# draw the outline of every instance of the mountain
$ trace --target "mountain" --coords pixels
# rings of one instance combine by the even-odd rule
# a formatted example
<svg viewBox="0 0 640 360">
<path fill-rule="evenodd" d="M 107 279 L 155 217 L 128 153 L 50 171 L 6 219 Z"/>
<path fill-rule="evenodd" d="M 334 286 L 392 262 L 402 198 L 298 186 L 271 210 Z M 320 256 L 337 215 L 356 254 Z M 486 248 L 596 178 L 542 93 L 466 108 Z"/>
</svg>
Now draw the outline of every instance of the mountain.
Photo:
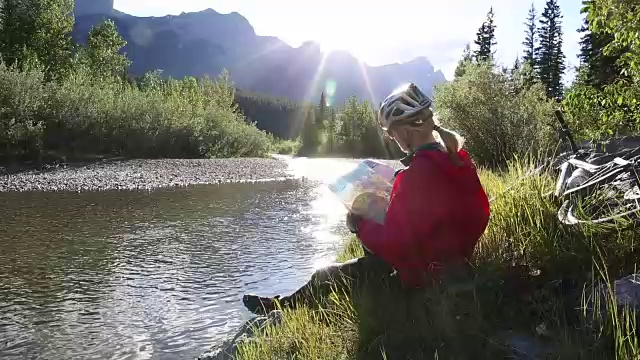
<svg viewBox="0 0 640 360">
<path fill-rule="evenodd" d="M 322 53 L 317 43 L 307 42 L 296 48 L 292 47 L 275 37 L 257 35 L 248 20 L 238 13 L 222 14 L 210 9 L 199 12 L 159 17 L 137 17 L 119 12 L 113 8 L 113 0 L 76 0 L 74 38 L 77 42 L 84 43 L 92 26 L 109 18 L 113 20 L 127 43 L 124 51 L 132 62 L 130 70 L 134 76 L 156 69 L 162 69 L 165 75 L 174 77 L 216 75 L 226 68 L 236 86 L 242 89 L 296 100 L 320 98 L 320 92 L 325 91 L 330 102 L 341 104 L 351 95 L 379 102 L 396 87 L 405 82 L 414 81 L 430 95 L 433 86 L 446 81 L 442 72 L 434 68 L 427 58 L 422 57 L 409 62 L 374 67 L 364 64 L 347 52 Z"/>
</svg>

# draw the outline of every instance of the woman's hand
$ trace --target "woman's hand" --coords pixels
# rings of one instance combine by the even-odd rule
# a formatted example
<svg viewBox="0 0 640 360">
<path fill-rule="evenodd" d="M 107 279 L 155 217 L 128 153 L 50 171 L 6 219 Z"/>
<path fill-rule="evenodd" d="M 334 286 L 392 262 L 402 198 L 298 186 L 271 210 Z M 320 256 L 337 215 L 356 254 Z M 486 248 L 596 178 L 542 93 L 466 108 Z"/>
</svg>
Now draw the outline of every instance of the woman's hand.
<svg viewBox="0 0 640 360">
<path fill-rule="evenodd" d="M 357 234 L 358 228 L 357 230 L 358 225 L 362 218 L 361 216 L 353 213 L 354 212 L 349 212 L 346 218 L 346 222 L 347 226 L 349 229 L 353 234 Z"/>
</svg>

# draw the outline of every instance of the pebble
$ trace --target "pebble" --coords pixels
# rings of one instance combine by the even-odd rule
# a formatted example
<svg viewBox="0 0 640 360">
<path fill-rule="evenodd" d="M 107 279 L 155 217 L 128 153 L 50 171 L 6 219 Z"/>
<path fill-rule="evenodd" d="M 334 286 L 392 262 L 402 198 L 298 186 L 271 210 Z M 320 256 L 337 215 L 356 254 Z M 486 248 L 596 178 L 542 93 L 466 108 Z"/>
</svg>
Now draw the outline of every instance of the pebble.
<svg viewBox="0 0 640 360">
<path fill-rule="evenodd" d="M 238 158 L 234 159 L 170 159 L 148 160 L 122 160 L 102 161 L 86 165 L 66 164 L 39 170 L 32 170 L 11 173 L 0 166 L 0 192 L 76 192 L 122 190 L 126 191 L 137 190 L 149 190 L 161 188 L 182 187 L 193 185 L 216 184 L 232 182 L 258 182 L 287 179 L 292 177 L 287 172 L 288 166 L 286 162 L 278 159 L 262 158 Z"/>
</svg>

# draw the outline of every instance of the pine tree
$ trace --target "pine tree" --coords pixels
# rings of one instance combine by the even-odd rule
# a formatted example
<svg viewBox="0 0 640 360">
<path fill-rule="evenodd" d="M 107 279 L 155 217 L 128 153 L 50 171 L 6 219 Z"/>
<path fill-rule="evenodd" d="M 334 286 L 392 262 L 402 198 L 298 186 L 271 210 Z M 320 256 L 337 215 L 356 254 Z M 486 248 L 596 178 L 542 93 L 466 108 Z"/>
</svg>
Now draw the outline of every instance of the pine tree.
<svg viewBox="0 0 640 360">
<path fill-rule="evenodd" d="M 482 62 L 492 61 L 494 53 L 493 48 L 496 45 L 495 34 L 494 14 L 492 6 L 487 14 L 487 18 L 480 27 L 477 33 L 477 37 L 474 43 L 478 48 L 474 52 L 475 61 Z"/>
<path fill-rule="evenodd" d="M 324 123 L 326 119 L 326 112 L 327 106 L 325 94 L 323 91 L 321 94 L 320 100 L 320 104 L 318 106 L 318 113 L 316 117 L 316 124 L 319 130 L 324 128 Z"/>
<path fill-rule="evenodd" d="M 580 12 L 585 15 L 584 24 L 578 31 L 583 34 L 580 43 L 581 48 L 579 55 L 585 78 L 583 79 L 586 83 L 599 89 L 603 89 L 606 85 L 610 84 L 620 77 L 620 70 L 617 64 L 620 54 L 616 54 L 612 56 L 604 55 L 604 48 L 614 40 L 614 35 L 606 34 L 591 31 L 589 26 L 588 15 L 590 7 L 593 2 L 592 0 L 583 1 L 584 8 Z"/>
<path fill-rule="evenodd" d="M 536 33 L 536 24 L 537 16 L 534 4 L 532 4 L 528 14 L 527 20 L 525 24 L 526 25 L 525 38 L 524 42 L 522 44 L 525 48 L 523 62 L 528 62 L 532 66 L 534 66 L 535 55 Z"/>
<path fill-rule="evenodd" d="M 459 78 L 463 76 L 465 72 L 465 66 L 466 66 L 473 61 L 473 55 L 471 49 L 470 44 L 467 43 L 465 46 L 462 57 L 459 61 L 454 73 L 455 78 Z"/>
<path fill-rule="evenodd" d="M 561 25 L 562 17 L 557 0 L 548 0 L 544 10 L 540 19 L 540 26 L 538 30 L 539 41 L 539 45 L 536 49 L 536 62 L 538 75 L 540 80 L 545 87 L 547 94 L 550 98 L 561 99 L 563 95 L 563 90 L 562 77 L 566 68 L 564 54 L 562 50 L 563 36 Z"/>
<path fill-rule="evenodd" d="M 301 144 L 300 153 L 302 155 L 317 155 L 319 148 L 320 143 L 319 134 L 316 124 L 315 115 L 315 111 L 312 105 L 307 110 L 304 125 L 301 136 L 302 146 Z"/>
<path fill-rule="evenodd" d="M 334 151 L 337 140 L 336 138 L 338 118 L 336 110 L 334 108 L 330 108 L 330 113 L 327 120 L 326 133 L 326 138 L 327 140 L 325 145 L 327 153 L 331 153 Z"/>
</svg>

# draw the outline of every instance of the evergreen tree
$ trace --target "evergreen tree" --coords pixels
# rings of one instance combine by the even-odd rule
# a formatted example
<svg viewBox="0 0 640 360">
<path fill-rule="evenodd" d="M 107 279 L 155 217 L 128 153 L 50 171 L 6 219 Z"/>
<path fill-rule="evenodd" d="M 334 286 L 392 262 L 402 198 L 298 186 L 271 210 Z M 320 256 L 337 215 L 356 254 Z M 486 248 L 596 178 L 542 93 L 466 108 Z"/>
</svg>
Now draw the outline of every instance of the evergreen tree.
<svg viewBox="0 0 640 360">
<path fill-rule="evenodd" d="M 318 113 L 316 117 L 316 124 L 319 130 L 320 129 L 324 129 L 324 122 L 326 119 L 326 112 L 327 106 L 325 94 L 323 91 L 321 94 L 320 100 L 320 104 L 318 106 Z"/>
<path fill-rule="evenodd" d="M 309 106 L 306 112 L 306 116 L 302 133 L 301 137 L 302 144 L 300 150 L 300 155 L 312 156 L 318 154 L 320 143 L 320 139 L 315 117 L 315 110 L 313 106 Z"/>
<path fill-rule="evenodd" d="M 537 16 L 534 4 L 532 4 L 528 14 L 527 20 L 525 24 L 526 25 L 525 38 L 524 42 L 522 44 L 525 48 L 523 62 L 528 62 L 532 67 L 534 64 L 536 53 L 535 54 L 536 48 L 535 46 L 536 42 L 536 22 Z"/>
<path fill-rule="evenodd" d="M 462 57 L 459 61 L 454 73 L 455 78 L 459 78 L 463 76 L 465 69 L 464 71 L 465 66 L 473 61 L 473 54 L 471 50 L 470 44 L 467 43 L 464 48 Z"/>
<path fill-rule="evenodd" d="M 511 73 L 514 73 L 520 70 L 522 66 L 521 62 L 519 58 L 516 58 L 514 62 L 513 66 L 511 70 Z"/>
<path fill-rule="evenodd" d="M 333 153 L 337 141 L 336 137 L 338 121 L 338 115 L 335 109 L 331 108 L 330 113 L 327 120 L 326 133 L 326 142 L 325 147 L 327 153 Z"/>
<path fill-rule="evenodd" d="M 540 26 L 538 30 L 539 41 L 539 45 L 536 49 L 537 56 L 536 61 L 537 69 L 539 78 L 546 90 L 547 94 L 550 98 L 561 99 L 563 95 L 562 77 L 566 68 L 564 54 L 562 50 L 562 16 L 557 0 L 547 0 L 545 8 L 540 19 Z"/>
<path fill-rule="evenodd" d="M 487 18 L 480 27 L 477 33 L 477 37 L 474 43 L 478 47 L 474 54 L 475 60 L 479 62 L 492 61 L 494 53 L 493 48 L 496 45 L 495 34 L 494 14 L 492 6 L 487 14 Z"/>
<path fill-rule="evenodd" d="M 361 133 L 361 143 L 362 145 L 360 155 L 364 157 L 373 157 L 380 158 L 385 156 L 386 152 L 380 130 L 375 117 L 375 112 L 368 101 L 364 101 L 360 106 L 360 120 L 362 132 Z"/>
<path fill-rule="evenodd" d="M 620 53 L 609 55 L 604 55 L 604 48 L 614 40 L 614 35 L 590 31 L 588 16 L 589 10 L 593 1 L 591 0 L 583 1 L 584 6 L 580 13 L 585 14 L 584 24 L 578 31 L 583 34 L 580 43 L 581 48 L 579 55 L 584 78 L 582 80 L 600 90 L 605 86 L 614 82 L 620 75 L 620 70 L 616 63 L 620 57 Z"/>
</svg>

